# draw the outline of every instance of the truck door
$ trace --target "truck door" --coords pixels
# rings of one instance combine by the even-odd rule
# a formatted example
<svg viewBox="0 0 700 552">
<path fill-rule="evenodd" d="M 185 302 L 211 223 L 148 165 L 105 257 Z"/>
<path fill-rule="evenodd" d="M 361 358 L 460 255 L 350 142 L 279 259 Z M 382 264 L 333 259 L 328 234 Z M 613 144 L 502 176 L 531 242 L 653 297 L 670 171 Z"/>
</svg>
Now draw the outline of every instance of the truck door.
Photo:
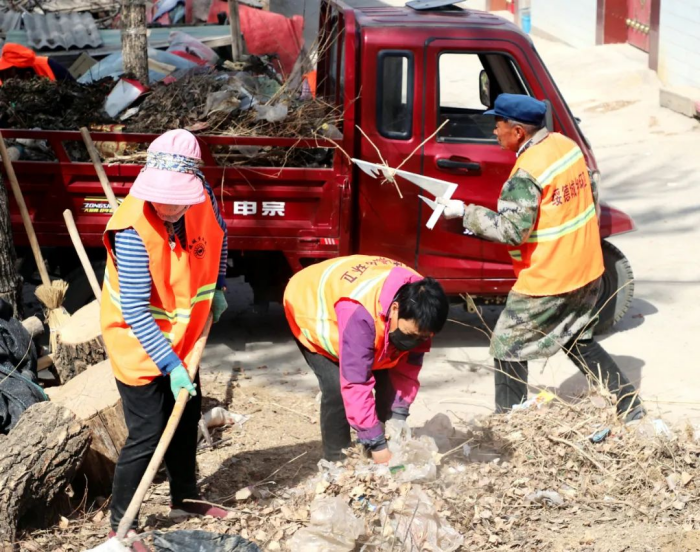
<svg viewBox="0 0 700 552">
<path fill-rule="evenodd" d="M 494 117 L 482 115 L 502 92 L 525 94 L 530 93 L 515 58 L 495 48 L 493 41 L 440 39 L 426 44 L 426 76 L 427 88 L 424 95 L 424 138 L 431 136 L 444 123 L 443 127 L 425 145 L 423 151 L 423 174 L 459 184 L 453 197 L 463 201 L 496 209 L 501 188 L 508 177 L 515 161 L 514 153 L 501 149 L 493 135 Z M 506 247 L 463 235 L 461 221 L 440 219 L 432 231 L 424 226 L 432 211 L 426 206 L 422 206 L 418 266 L 421 273 L 445 280 L 446 287 L 485 293 L 495 290 L 481 281 L 491 279 L 512 280 L 513 275 L 511 262 Z M 460 279 L 450 284 L 449 279 Z"/>
<path fill-rule="evenodd" d="M 421 143 L 419 108 L 417 88 L 422 49 L 418 46 L 416 52 L 409 49 L 387 49 L 385 35 L 381 35 L 381 39 L 374 44 L 371 36 L 364 41 L 362 55 L 362 105 L 359 126 L 367 136 L 357 133 L 359 159 L 380 164 L 383 159 L 390 167 L 397 167 L 410 157 L 401 168 L 413 172 L 420 172 L 420 151 L 411 156 Z M 375 179 L 355 168 L 358 185 L 358 251 L 363 254 L 378 254 L 398 260 L 412 267 L 416 267 L 417 235 L 419 220 L 419 189 L 404 181 L 393 183 Z"/>
</svg>

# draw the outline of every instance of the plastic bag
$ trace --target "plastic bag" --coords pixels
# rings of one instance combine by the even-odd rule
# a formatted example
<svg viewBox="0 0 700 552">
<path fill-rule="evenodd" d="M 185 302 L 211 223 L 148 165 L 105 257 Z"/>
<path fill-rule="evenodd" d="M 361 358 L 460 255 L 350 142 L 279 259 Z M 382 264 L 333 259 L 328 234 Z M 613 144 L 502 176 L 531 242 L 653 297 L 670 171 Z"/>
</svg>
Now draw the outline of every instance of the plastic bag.
<svg viewBox="0 0 700 552">
<path fill-rule="evenodd" d="M 430 550 L 436 552 L 452 552 L 460 548 L 463 543 L 463 536 L 439 516 L 431 500 L 419 486 L 413 486 L 404 498 L 395 500 L 388 506 L 383 508 L 381 515 L 385 530 L 393 534 L 399 543 L 403 545 L 402 549 L 407 552 L 417 552 L 425 550 Z"/>
<path fill-rule="evenodd" d="M 339 497 L 327 497 L 323 496 L 315 498 L 311 506 L 310 524 L 296 532 L 288 543 L 292 552 L 348 552 L 354 549 L 358 538 L 364 533 L 364 522 L 353 515 L 351 508 Z"/>
<path fill-rule="evenodd" d="M 558 492 L 552 491 L 536 491 L 525 496 L 524 499 L 526 503 L 535 503 L 543 505 L 550 505 L 560 507 L 564 505 L 564 501 L 562 497 Z"/>
<path fill-rule="evenodd" d="M 435 457 L 438 449 L 433 438 L 423 434 L 419 439 L 398 440 L 389 440 L 388 446 L 392 456 L 389 467 L 402 467 L 403 469 L 396 471 L 397 479 L 402 482 L 430 481 L 435 479 L 437 472 Z"/>
<path fill-rule="evenodd" d="M 430 436 L 434 439 L 439 451 L 448 451 L 451 447 L 450 439 L 454 434 L 454 429 L 450 419 L 445 413 L 438 413 L 426 423 L 423 427 L 418 429 L 414 432 L 417 437 L 424 435 Z"/>
<path fill-rule="evenodd" d="M 250 416 L 230 412 L 222 407 L 215 407 L 203 415 L 204 421 L 208 429 L 210 429 L 227 425 L 242 425 L 250 419 Z"/>
<path fill-rule="evenodd" d="M 264 119 L 270 123 L 281 122 L 288 116 L 288 106 L 282 103 L 274 105 L 255 105 L 256 114 L 256 120 Z"/>
<path fill-rule="evenodd" d="M 183 51 L 208 62 L 213 65 L 218 62 L 219 58 L 216 52 L 195 38 L 181 31 L 172 31 L 169 36 L 169 43 L 168 52 L 177 51 Z"/>
<path fill-rule="evenodd" d="M 237 535 L 229 535 L 207 532 L 199 530 L 179 530 L 165 533 L 158 532 L 154 533 L 154 545 L 156 552 L 194 551 L 199 552 L 260 552 L 260 548 L 256 544 Z"/>
</svg>

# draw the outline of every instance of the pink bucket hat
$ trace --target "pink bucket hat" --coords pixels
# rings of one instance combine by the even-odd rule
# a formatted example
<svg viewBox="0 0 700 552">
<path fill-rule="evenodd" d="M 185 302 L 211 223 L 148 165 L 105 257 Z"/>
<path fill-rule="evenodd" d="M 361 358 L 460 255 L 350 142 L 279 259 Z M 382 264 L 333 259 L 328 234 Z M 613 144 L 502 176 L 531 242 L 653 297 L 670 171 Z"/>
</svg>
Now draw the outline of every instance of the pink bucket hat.
<svg viewBox="0 0 700 552">
<path fill-rule="evenodd" d="M 147 201 L 173 205 L 193 205 L 206 201 L 203 185 L 204 177 L 197 164 L 201 161 L 201 152 L 196 137 L 186 130 L 178 129 L 166 132 L 153 141 L 149 147 L 146 164 L 136 179 L 130 191 L 131 196 Z"/>
</svg>

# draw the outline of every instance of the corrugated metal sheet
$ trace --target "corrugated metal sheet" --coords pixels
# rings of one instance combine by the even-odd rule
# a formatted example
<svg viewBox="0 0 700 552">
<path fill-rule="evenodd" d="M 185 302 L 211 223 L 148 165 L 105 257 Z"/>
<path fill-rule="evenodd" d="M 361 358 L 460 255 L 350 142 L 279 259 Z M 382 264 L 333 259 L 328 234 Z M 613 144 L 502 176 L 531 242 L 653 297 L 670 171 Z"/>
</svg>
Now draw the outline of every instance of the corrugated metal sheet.
<svg viewBox="0 0 700 552">
<path fill-rule="evenodd" d="M 231 41 L 230 29 L 228 25 L 208 25 L 177 27 L 177 29 L 156 27 L 149 29 L 148 45 L 153 48 L 166 48 L 169 44 L 169 35 L 174 30 L 178 30 L 191 36 L 213 48 L 230 45 Z M 75 50 L 75 54 L 85 49 L 92 55 L 104 55 L 121 49 L 121 32 L 117 29 L 103 29 L 98 32 L 104 44 L 96 48 L 86 48 Z M 24 30 L 16 30 L 9 32 L 5 40 L 32 47 Z M 50 57 L 63 55 L 59 49 L 58 51 L 49 51 L 44 54 Z"/>
<path fill-rule="evenodd" d="M 56 14 L 51 13 L 43 15 L 25 13 L 22 18 L 30 47 L 36 50 L 49 49 L 55 49 L 84 48 L 88 47 L 96 48 L 102 45 L 103 41 L 91 14 L 86 12 L 80 13 Z"/>
<path fill-rule="evenodd" d="M 19 29 L 21 24 L 21 12 L 9 11 L 0 11 L 0 34 L 6 35 L 8 32 Z"/>
</svg>

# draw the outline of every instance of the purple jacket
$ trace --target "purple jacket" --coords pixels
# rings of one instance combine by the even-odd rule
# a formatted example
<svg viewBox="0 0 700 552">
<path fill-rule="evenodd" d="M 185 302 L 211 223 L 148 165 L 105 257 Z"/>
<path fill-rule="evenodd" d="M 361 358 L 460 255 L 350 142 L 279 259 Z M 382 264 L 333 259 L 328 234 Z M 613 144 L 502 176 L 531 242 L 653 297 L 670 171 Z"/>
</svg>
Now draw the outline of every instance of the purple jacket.
<svg viewBox="0 0 700 552">
<path fill-rule="evenodd" d="M 361 305 L 351 300 L 340 299 L 334 306 L 337 314 L 340 346 L 339 356 L 341 391 L 348 421 L 358 434 L 358 440 L 364 444 L 376 444 L 383 441 L 383 429 L 377 416 L 375 398 L 373 393 L 375 385 L 373 370 L 375 355 L 375 322 L 369 312 Z M 391 417 L 405 419 L 408 415 L 408 409 L 414 400 L 420 386 L 418 375 L 422 367 L 424 353 L 430 350 L 430 341 L 409 352 L 399 364 L 388 370 L 391 384 L 390 396 L 382 397 L 384 401 L 391 402 Z M 381 290 L 380 299 L 382 315 L 386 315 L 397 292 L 402 285 L 423 279 L 400 266 L 391 270 Z M 387 324 L 384 339 L 384 354 L 388 355 L 397 352 L 389 342 L 389 325 Z"/>
</svg>

